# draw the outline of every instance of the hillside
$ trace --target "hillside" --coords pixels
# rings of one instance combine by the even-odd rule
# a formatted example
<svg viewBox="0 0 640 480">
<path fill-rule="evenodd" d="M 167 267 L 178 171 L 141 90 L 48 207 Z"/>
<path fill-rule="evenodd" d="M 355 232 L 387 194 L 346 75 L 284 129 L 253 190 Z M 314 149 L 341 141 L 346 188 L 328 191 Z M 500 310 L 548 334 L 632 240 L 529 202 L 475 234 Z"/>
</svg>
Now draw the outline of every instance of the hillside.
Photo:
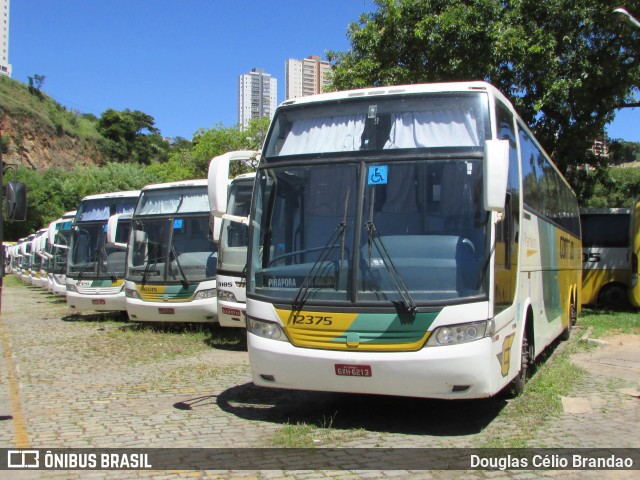
<svg viewBox="0 0 640 480">
<path fill-rule="evenodd" d="M 84 165 L 100 164 L 103 159 L 99 146 L 101 138 L 92 119 L 67 110 L 44 93 L 7 77 L 0 76 L 0 135 L 7 146 L 3 158 L 5 163 L 19 164 L 31 169 L 40 170 L 56 167 L 68 170 L 79 164 Z"/>
</svg>

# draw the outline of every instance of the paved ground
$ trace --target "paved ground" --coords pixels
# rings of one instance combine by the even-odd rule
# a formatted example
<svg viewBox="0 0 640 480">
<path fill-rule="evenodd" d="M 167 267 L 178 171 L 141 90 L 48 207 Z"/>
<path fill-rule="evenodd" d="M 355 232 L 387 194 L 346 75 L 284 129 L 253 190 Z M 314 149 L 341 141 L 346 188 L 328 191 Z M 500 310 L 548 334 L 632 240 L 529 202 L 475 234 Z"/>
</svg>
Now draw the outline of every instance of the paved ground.
<svg viewBox="0 0 640 480">
<path fill-rule="evenodd" d="M 246 351 L 233 345 L 219 344 L 210 340 L 199 348 L 162 358 L 162 345 L 131 344 L 131 340 L 119 351 L 114 330 L 132 327 L 103 321 L 97 316 L 71 317 L 63 301 L 32 287 L 4 287 L 0 323 L 0 448 L 175 448 L 278 447 L 275 436 L 291 433 L 311 436 L 311 445 L 323 447 L 427 448 L 476 447 L 490 445 L 493 438 L 518 434 L 499 414 L 510 406 L 502 399 L 450 402 L 402 398 L 330 394 L 258 389 L 251 384 Z M 635 337 L 623 338 L 581 354 L 575 361 L 588 371 L 563 401 L 564 413 L 539 424 L 531 425 L 526 447 L 640 447 L 640 350 Z M 235 471 L 166 471 L 0 472 L 0 476 L 15 478 L 178 478 L 382 478 L 560 478 L 632 478 L 629 472 L 523 471 L 439 471 L 271 470 Z M 304 425 L 314 426 L 311 433 L 304 432 Z"/>
</svg>

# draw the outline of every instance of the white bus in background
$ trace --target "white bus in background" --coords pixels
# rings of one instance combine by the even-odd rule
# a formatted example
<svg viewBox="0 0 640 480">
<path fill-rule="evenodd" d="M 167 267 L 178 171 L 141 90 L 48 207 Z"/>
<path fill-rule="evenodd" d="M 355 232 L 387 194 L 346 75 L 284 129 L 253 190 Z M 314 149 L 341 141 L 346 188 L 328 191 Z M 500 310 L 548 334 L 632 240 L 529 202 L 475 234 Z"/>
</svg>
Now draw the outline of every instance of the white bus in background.
<svg viewBox="0 0 640 480">
<path fill-rule="evenodd" d="M 21 258 L 19 272 L 19 276 L 24 283 L 31 283 L 31 277 L 30 273 L 31 269 L 31 257 L 32 241 L 37 234 L 33 233 L 26 237 L 26 238 L 21 245 L 20 252 Z"/>
<path fill-rule="evenodd" d="M 31 255 L 30 264 L 30 274 L 29 283 L 34 286 L 40 287 L 43 286 L 41 279 L 41 272 L 43 268 L 43 264 L 46 259 L 42 254 L 43 247 L 46 241 L 45 237 L 48 233 L 48 228 L 42 228 L 37 231 L 31 242 L 30 257 Z"/>
<path fill-rule="evenodd" d="M 125 289 L 126 293 L 126 307 L 130 320 L 148 322 L 213 322 L 217 321 L 216 273 L 217 249 L 210 234 L 210 213 L 206 179 L 181 181 L 147 186 L 142 190 L 139 201 L 133 215 L 131 233 L 128 244 L 128 250 Z"/>
<path fill-rule="evenodd" d="M 580 213 L 582 233 L 583 255 L 582 304 L 618 308 L 622 308 L 629 305 L 628 294 L 631 281 L 630 240 L 631 210 L 626 208 L 583 208 Z"/>
<path fill-rule="evenodd" d="M 639 259 L 640 255 L 640 198 L 635 198 L 630 209 L 629 242 L 629 260 L 630 276 L 628 294 L 628 300 L 633 307 L 640 307 L 640 284 L 639 280 L 640 274 L 640 263 Z"/>
<path fill-rule="evenodd" d="M 507 388 L 519 394 L 534 359 L 558 337 L 567 338 L 580 308 L 581 250 L 579 211 L 574 193 L 504 95 L 484 81 L 455 83 L 395 86 L 329 93 L 289 100 L 278 107 L 260 156 L 250 216 L 247 270 L 247 346 L 254 384 L 264 387 L 454 399 L 489 397 Z"/>
<path fill-rule="evenodd" d="M 46 249 L 46 253 L 49 257 L 49 269 L 47 275 L 47 288 L 53 293 L 57 295 L 66 295 L 66 278 L 67 260 L 71 237 L 73 221 L 77 211 L 71 211 L 66 213 L 60 218 L 50 223 Z"/>
<path fill-rule="evenodd" d="M 40 288 L 46 288 L 47 282 L 48 256 L 47 258 L 45 251 L 48 235 L 48 228 L 43 228 L 38 231 L 38 233 L 33 242 L 32 251 L 33 258 L 32 256 L 33 267 L 31 273 L 31 284 Z"/>
<path fill-rule="evenodd" d="M 131 213 L 134 209 L 141 191 L 122 191 L 88 196 L 82 199 L 73 222 L 70 249 L 67 263 L 66 294 L 67 303 L 74 312 L 94 311 L 126 311 L 124 288 L 125 259 L 126 251 L 119 247 L 108 244 L 106 232 L 109 219 L 112 215 L 123 213 Z"/>
<path fill-rule="evenodd" d="M 230 161 L 247 161 L 255 159 L 258 152 L 252 151 L 237 151 L 225 153 L 211 160 L 209 171 L 209 198 L 211 203 L 213 219 L 221 219 L 221 227 L 214 226 L 214 238 L 218 245 L 217 282 L 218 312 L 218 321 L 222 327 L 246 327 L 246 266 L 248 238 L 248 218 L 250 210 L 255 173 L 242 174 L 230 181 L 227 196 L 223 187 L 228 177 Z"/>
<path fill-rule="evenodd" d="M 19 239 L 15 246 L 12 247 L 11 256 L 12 254 L 10 265 L 11 273 L 20 278 L 22 259 L 23 255 L 22 254 L 23 245 L 26 241 L 26 237 L 22 237 L 24 238 Z"/>
</svg>

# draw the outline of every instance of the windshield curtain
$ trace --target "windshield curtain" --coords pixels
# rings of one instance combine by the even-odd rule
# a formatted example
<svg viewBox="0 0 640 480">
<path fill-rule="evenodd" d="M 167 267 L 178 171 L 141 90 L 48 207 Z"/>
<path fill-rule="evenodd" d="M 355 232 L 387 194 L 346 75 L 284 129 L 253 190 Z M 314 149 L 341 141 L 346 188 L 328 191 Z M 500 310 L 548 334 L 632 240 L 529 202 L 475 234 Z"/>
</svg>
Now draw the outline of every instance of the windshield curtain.
<svg viewBox="0 0 640 480">
<path fill-rule="evenodd" d="M 227 272 L 240 274 L 245 270 L 248 240 L 248 226 L 235 221 L 223 219 L 221 229 L 220 243 L 221 247 L 219 251 L 218 264 L 218 269 Z M 248 217 L 250 213 L 251 202 L 253 187 L 253 179 L 239 181 L 232 184 L 230 189 L 227 210 L 229 214 L 240 217 Z"/>
<path fill-rule="evenodd" d="M 249 291 L 260 296 L 292 303 L 334 301 L 386 304 L 411 301 L 417 304 L 457 301 L 486 294 L 486 282 L 483 271 L 487 254 L 487 214 L 482 208 L 482 159 L 479 153 L 474 158 L 413 160 L 369 163 L 359 162 L 319 165 L 286 166 L 264 169 L 259 172 L 257 187 Z"/>
<path fill-rule="evenodd" d="M 108 198 L 84 200 L 81 203 L 76 216 L 76 223 L 94 221 L 107 221 L 111 215 L 123 213 L 132 213 L 135 207 L 138 198 L 122 197 Z"/>
<path fill-rule="evenodd" d="M 140 201 L 136 209 L 135 215 L 166 215 L 179 213 L 208 212 L 210 208 L 208 200 L 207 185 L 195 188 L 191 187 L 187 188 L 157 189 L 146 190 L 142 192 Z"/>
<path fill-rule="evenodd" d="M 425 148 L 458 147 L 481 147 L 489 134 L 487 107 L 487 95 L 483 93 L 448 93 L 399 96 L 388 98 L 371 97 L 289 107 L 278 110 L 265 150 L 267 161 L 284 156 L 347 152 Z"/>
<path fill-rule="evenodd" d="M 216 271 L 217 251 L 208 234 L 209 214 L 196 216 L 146 217 L 134 219 L 129 244 L 127 279 L 136 282 L 167 283 L 178 283 L 214 279 Z"/>
</svg>

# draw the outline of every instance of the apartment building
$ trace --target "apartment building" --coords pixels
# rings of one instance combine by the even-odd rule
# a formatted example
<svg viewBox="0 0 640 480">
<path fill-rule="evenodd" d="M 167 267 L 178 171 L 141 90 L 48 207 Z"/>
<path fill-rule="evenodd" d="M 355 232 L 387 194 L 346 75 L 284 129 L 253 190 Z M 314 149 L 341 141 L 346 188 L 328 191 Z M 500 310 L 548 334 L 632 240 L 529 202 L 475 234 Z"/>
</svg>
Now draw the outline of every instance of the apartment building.
<svg viewBox="0 0 640 480">
<path fill-rule="evenodd" d="M 9 22 L 10 0 L 0 0 L 0 71 L 0 75 L 5 75 L 11 77 L 12 69 L 11 65 L 9 63 Z"/>
<path fill-rule="evenodd" d="M 247 128 L 250 119 L 255 118 L 268 117 L 272 119 L 275 113 L 277 102 L 277 79 L 273 77 L 260 68 L 254 68 L 249 72 L 239 76 L 238 81 L 239 94 L 238 113 L 238 123 L 241 129 Z"/>
<path fill-rule="evenodd" d="M 331 63 L 321 60 L 320 56 L 310 56 L 301 60 L 295 59 L 288 59 L 285 63 L 285 95 L 286 99 L 291 99 L 314 94 L 322 93 L 324 87 L 328 85 L 329 81 L 328 73 L 331 71 Z"/>
</svg>

